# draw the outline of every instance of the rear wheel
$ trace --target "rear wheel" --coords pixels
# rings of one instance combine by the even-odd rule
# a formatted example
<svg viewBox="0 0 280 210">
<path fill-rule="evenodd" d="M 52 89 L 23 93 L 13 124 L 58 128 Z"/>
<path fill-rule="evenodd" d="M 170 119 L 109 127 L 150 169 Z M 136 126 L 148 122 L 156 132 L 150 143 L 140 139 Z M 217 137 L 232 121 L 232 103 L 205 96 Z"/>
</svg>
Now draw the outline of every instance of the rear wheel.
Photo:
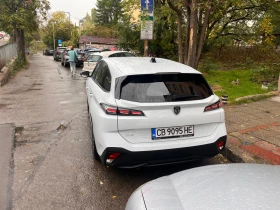
<svg viewBox="0 0 280 210">
<path fill-rule="evenodd" d="M 91 131 L 92 137 L 92 146 L 93 158 L 96 160 L 100 160 L 100 157 L 98 153 L 97 152 L 95 141 L 93 129 L 93 125 L 91 117 L 90 118 Z"/>
</svg>

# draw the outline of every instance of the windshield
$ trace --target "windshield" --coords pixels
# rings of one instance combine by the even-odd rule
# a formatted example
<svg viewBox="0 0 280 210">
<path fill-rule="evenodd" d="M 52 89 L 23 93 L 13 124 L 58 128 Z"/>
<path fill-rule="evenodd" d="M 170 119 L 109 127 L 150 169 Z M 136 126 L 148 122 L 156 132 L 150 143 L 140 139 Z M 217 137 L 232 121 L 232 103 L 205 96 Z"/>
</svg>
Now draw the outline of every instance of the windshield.
<svg viewBox="0 0 280 210">
<path fill-rule="evenodd" d="M 102 56 L 96 55 L 90 55 L 88 56 L 86 61 L 89 62 L 97 62 L 102 59 Z"/>
<path fill-rule="evenodd" d="M 119 78 L 121 85 L 119 91 L 119 98 L 125 100 L 136 102 L 148 103 L 161 102 L 188 101 L 193 100 L 199 100 L 207 98 L 213 94 L 212 91 L 202 75 L 198 74 L 166 74 L 162 75 L 152 74 L 147 75 L 135 75 L 124 77 Z"/>
</svg>

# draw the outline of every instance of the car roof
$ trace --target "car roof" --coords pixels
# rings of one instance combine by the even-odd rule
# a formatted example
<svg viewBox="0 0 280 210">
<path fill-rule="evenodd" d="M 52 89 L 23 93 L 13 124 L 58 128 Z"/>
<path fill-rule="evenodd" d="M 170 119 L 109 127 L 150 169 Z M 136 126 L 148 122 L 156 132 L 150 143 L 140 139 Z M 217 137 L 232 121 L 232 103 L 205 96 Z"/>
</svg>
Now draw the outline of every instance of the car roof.
<svg viewBox="0 0 280 210">
<path fill-rule="evenodd" d="M 100 52 L 97 52 L 92 55 L 99 55 L 104 57 L 108 57 L 113 54 L 122 53 L 127 52 L 125 53 L 130 53 L 127 51 L 104 51 Z"/>
<path fill-rule="evenodd" d="M 135 209 L 130 207 L 136 206 L 142 199 L 133 199 L 141 190 L 146 209 L 152 209 L 156 200 L 157 209 L 170 209 L 167 207 L 177 207 L 177 209 L 204 209 L 213 210 L 222 209 L 279 209 L 280 203 L 279 195 L 280 181 L 280 166 L 276 166 L 261 164 L 226 164 L 205 166 L 183 171 L 151 181 L 139 187 L 131 197 L 127 205 L 127 209 Z"/>
<path fill-rule="evenodd" d="M 151 58 L 149 57 L 113 57 L 111 58 L 105 58 L 101 59 L 103 60 L 109 65 L 111 72 L 116 78 L 118 77 L 130 75 L 146 74 L 167 73 L 188 73 L 201 74 L 200 72 L 186 65 L 173 61 L 161 58 L 155 58 L 156 62 L 155 63 L 151 62 Z"/>
</svg>

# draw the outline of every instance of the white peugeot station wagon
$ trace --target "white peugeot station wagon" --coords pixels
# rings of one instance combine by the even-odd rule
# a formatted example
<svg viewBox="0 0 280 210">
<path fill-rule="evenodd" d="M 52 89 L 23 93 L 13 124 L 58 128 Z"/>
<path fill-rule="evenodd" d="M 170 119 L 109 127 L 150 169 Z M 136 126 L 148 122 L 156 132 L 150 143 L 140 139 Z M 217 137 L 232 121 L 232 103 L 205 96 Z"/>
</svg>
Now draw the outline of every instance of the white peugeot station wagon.
<svg viewBox="0 0 280 210">
<path fill-rule="evenodd" d="M 215 156 L 224 148 L 227 137 L 224 112 L 219 99 L 213 92 L 201 73 L 188 66 L 165 59 L 144 57 L 131 57 L 127 58 L 106 58 L 99 61 L 91 75 L 86 71 L 81 73 L 82 77 L 87 77 L 86 85 L 89 113 L 92 129 L 92 144 L 94 159 L 100 159 L 105 165 L 128 168 L 167 164 L 203 159 Z"/>
</svg>

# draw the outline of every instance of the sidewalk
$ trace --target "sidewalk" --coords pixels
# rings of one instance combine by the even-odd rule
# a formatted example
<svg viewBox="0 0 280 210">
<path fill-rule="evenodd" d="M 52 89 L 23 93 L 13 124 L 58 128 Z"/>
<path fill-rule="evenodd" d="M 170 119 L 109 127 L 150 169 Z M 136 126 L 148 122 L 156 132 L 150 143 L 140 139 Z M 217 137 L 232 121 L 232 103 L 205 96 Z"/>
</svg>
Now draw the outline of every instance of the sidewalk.
<svg viewBox="0 0 280 210">
<path fill-rule="evenodd" d="M 277 96 L 270 99 L 234 106 L 224 106 L 226 117 L 226 122 L 228 135 L 228 139 L 226 149 L 223 154 L 225 156 L 232 162 L 261 163 L 280 165 L 280 96 Z"/>
</svg>

